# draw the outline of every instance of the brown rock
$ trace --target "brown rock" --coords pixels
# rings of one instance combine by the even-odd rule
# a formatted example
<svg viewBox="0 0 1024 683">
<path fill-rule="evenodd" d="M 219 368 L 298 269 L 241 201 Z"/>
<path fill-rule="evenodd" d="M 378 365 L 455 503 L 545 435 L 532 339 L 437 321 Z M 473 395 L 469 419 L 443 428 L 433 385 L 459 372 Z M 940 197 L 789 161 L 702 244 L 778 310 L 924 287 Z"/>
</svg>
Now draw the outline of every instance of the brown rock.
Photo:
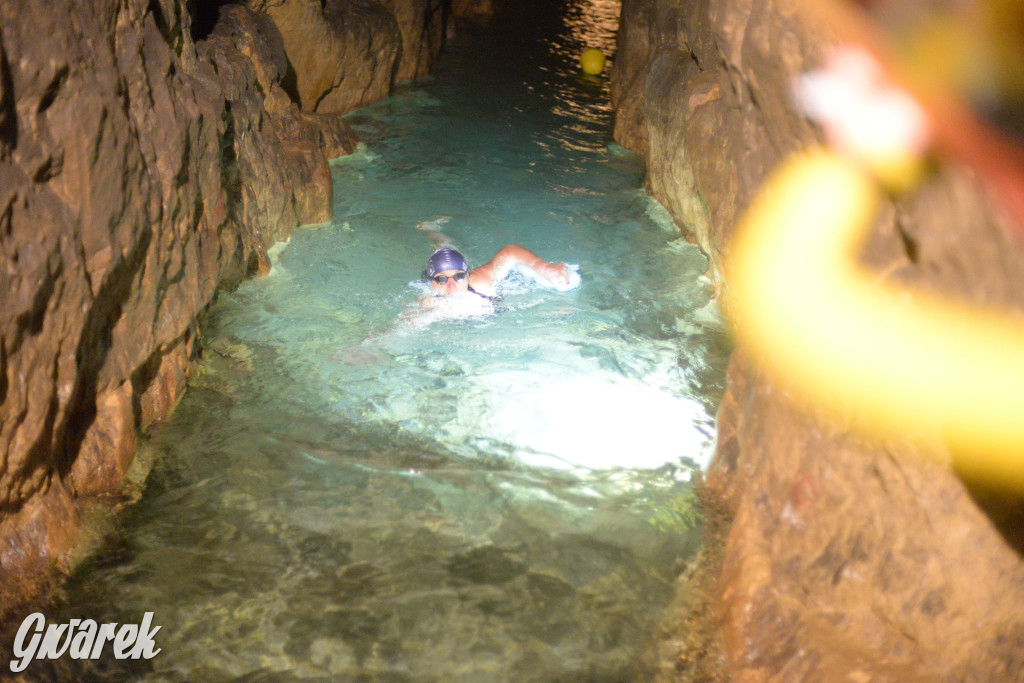
<svg viewBox="0 0 1024 683">
<path fill-rule="evenodd" d="M 222 17 L 195 43 L 187 4 L 180 0 L 129 0 L 115 5 L 74 0 L 55 12 L 43 12 L 30 0 L 0 2 L 0 312 L 0 563 L 8 590 L 0 598 L 0 611 L 47 581 L 32 579 L 34 572 L 59 562 L 77 534 L 78 516 L 74 496 L 110 492 L 132 462 L 137 430 L 164 419 L 181 396 L 197 352 L 198 324 L 216 292 L 268 267 L 265 248 L 301 224 L 330 218 L 332 187 L 327 159 L 353 150 L 357 138 L 340 116 L 303 113 L 288 94 L 296 76 L 284 52 L 285 42 L 272 20 L 238 6 L 222 6 Z M 356 22 L 334 32 L 346 40 L 370 40 L 381 25 L 394 40 L 375 47 L 369 59 L 398 53 L 395 21 L 379 4 L 347 8 L 339 3 L 327 13 L 335 19 L 349 11 Z M 358 78 L 331 85 L 333 99 L 358 102 L 387 93 L 395 59 L 388 57 L 383 81 L 374 70 L 372 87 Z M 365 46 L 352 43 L 340 51 L 359 55 Z"/>
<path fill-rule="evenodd" d="M 44 483 L 24 505 L 17 517 L 5 517 L 0 524 L 0 569 L 4 574 L 4 584 L 0 589 L 0 615 L 4 607 L 20 599 L 32 597 L 28 595 L 16 596 L 4 595 L 14 585 L 31 585 L 31 579 L 25 580 L 25 576 L 37 573 L 45 574 L 52 562 L 54 549 L 70 548 L 79 533 L 80 516 L 72 495 L 57 478 L 53 478 Z"/>
<path fill-rule="evenodd" d="M 323 115 L 304 113 L 303 117 L 310 121 L 313 128 L 320 131 L 322 138 L 322 144 L 326 157 L 330 159 L 348 155 L 355 151 L 358 141 L 358 137 L 342 116 L 334 114 Z"/>
<path fill-rule="evenodd" d="M 184 392 L 193 361 L 189 343 L 190 333 L 186 331 L 185 340 L 168 350 L 157 350 L 145 364 L 136 371 L 134 381 L 146 388 L 138 398 L 138 424 L 142 429 L 146 429 L 168 416 Z"/>
<path fill-rule="evenodd" d="M 406 0 L 381 0 L 382 4 L 395 17 L 401 36 L 401 46 L 393 79 L 395 83 L 403 81 L 421 78 L 428 75 L 441 50 L 445 34 L 445 3 L 440 0 L 424 0 L 413 2 Z"/>
<path fill-rule="evenodd" d="M 287 62 L 279 51 L 284 44 L 273 21 L 237 5 L 222 7 L 220 18 L 208 38 L 197 45 L 198 58 L 216 72 L 214 83 L 219 85 L 226 101 L 224 137 L 225 175 L 233 201 L 241 204 L 241 221 L 246 241 L 257 255 L 256 261 L 246 267 L 258 269 L 266 247 L 289 236 L 293 227 L 300 224 L 321 222 L 330 218 L 332 189 L 320 131 L 304 119 L 283 88 L 282 82 L 287 72 Z"/>
<path fill-rule="evenodd" d="M 134 459 L 136 448 L 136 426 L 133 402 L 133 387 L 131 381 L 125 381 L 118 387 L 101 392 L 96 398 L 96 412 L 93 422 L 86 430 L 76 458 L 72 464 L 68 479 L 70 488 L 77 496 L 92 495 L 114 491 Z"/>
<path fill-rule="evenodd" d="M 8 2 L 1 7 L 5 122 L 0 174 L 3 179 L 2 244 L 4 305 L 0 311 L 4 381 L 0 449 L 6 458 L 0 479 L 5 537 L 12 543 L 40 543 L 23 551 L 26 557 L 57 558 L 72 536 L 52 531 L 64 523 L 44 521 L 47 514 L 70 519 L 63 503 L 70 499 L 60 480 L 67 475 L 79 491 L 105 490 L 126 467 L 134 450 L 135 397 L 148 389 L 137 372 L 158 348 L 176 345 L 226 276 L 240 267 L 244 252 L 236 222 L 211 208 L 226 202 L 220 169 L 219 102 L 195 86 L 199 67 L 186 40 L 173 49 L 162 31 L 187 36 L 189 27 L 169 27 L 157 4 L 129 3 L 114 9 L 76 2 L 60 13 L 40 12 L 32 3 Z M 48 491 L 52 492 L 45 506 L 32 502 Z"/>
<path fill-rule="evenodd" d="M 279 4 L 267 6 L 266 11 L 280 30 L 288 58 L 295 76 L 296 89 L 302 109 L 322 113 L 347 112 L 385 97 L 390 92 L 402 43 L 401 33 L 395 17 L 376 0 L 349 2 L 342 0 L 288 0 Z"/>
<path fill-rule="evenodd" d="M 718 448 L 704 494 L 731 516 L 717 568 L 717 589 L 728 680 L 756 681 L 833 680 L 1019 680 L 1024 674 L 1024 576 L 1021 503 L 969 488 L 942 463 L 921 457 L 920 448 L 909 443 L 866 443 L 851 433 L 844 419 L 819 417 L 813 407 L 798 407 L 756 371 L 740 348 L 730 362 L 727 391 L 720 410 Z M 709 253 L 721 288 L 721 261 L 737 218 L 769 171 L 790 152 L 819 137 L 788 100 L 793 76 L 816 63 L 827 43 L 802 27 L 788 5 L 770 0 L 729 0 L 680 4 L 663 0 L 626 0 L 613 83 L 617 101 L 623 103 L 616 126 L 616 139 L 647 154 L 650 190 Z M 884 278 L 1016 312 L 1024 312 L 1024 259 L 970 175 L 948 166 L 908 198 L 884 207 L 864 253 L 865 266 Z"/>
</svg>

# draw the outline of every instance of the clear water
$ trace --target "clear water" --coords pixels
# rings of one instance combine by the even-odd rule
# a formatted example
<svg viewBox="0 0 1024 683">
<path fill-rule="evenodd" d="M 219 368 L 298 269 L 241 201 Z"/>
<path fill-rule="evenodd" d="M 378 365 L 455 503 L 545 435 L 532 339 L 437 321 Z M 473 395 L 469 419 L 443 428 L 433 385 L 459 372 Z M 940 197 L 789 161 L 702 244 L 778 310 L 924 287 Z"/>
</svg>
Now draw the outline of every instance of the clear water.
<svg viewBox="0 0 1024 683">
<path fill-rule="evenodd" d="M 152 660 L 36 663 L 28 673 L 103 680 L 407 680 L 414 681 L 635 680 L 644 676 L 642 652 L 654 620 L 671 596 L 674 567 L 695 551 L 699 533 L 689 480 L 709 459 L 727 349 L 700 254 L 643 191 L 643 160 L 612 143 L 606 79 L 581 76 L 574 57 L 588 44 L 612 53 L 618 4 L 574 0 L 499 18 L 492 30 L 464 33 L 451 42 L 433 78 L 401 87 L 393 98 L 349 116 L 365 145 L 357 154 L 335 162 L 335 221 L 301 229 L 275 253 L 273 273 L 220 298 L 204 333 L 205 358 L 176 414 L 142 448 L 154 464 L 140 500 L 125 513 L 116 530 L 78 569 L 49 617 L 125 622 L 153 610 L 161 654 Z M 502 298 L 424 304 L 421 274 L 436 235 L 442 232 L 477 265 L 509 241 L 523 244 L 549 260 L 578 264 L 582 284 L 569 292 L 549 289 L 518 273 L 502 284 Z"/>
</svg>

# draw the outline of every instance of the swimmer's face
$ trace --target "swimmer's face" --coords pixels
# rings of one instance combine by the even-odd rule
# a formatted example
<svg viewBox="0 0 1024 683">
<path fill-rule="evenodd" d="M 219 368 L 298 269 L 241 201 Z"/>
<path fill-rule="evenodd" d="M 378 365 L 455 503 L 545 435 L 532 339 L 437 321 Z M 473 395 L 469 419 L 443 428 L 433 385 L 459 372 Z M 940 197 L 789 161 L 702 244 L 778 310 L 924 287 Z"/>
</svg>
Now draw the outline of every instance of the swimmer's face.
<svg viewBox="0 0 1024 683">
<path fill-rule="evenodd" d="M 449 295 L 460 292 L 468 291 L 469 277 L 467 272 L 463 270 L 454 269 L 439 272 L 431 278 L 431 286 L 435 293 Z"/>
</svg>

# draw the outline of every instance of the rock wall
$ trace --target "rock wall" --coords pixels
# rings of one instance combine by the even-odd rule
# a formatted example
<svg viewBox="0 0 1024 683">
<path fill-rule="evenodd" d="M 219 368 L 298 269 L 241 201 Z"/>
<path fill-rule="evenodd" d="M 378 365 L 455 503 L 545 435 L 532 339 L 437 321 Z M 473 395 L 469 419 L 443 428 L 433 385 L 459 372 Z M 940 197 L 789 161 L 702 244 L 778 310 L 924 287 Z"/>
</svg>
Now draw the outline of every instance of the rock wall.
<svg viewBox="0 0 1024 683">
<path fill-rule="evenodd" d="M 250 8 L 268 13 L 280 30 L 294 79 L 294 87 L 303 109 L 323 113 L 346 112 L 380 99 L 388 94 L 393 83 L 425 76 L 438 55 L 443 41 L 445 17 L 443 0 L 387 0 L 364 2 L 338 0 L 248 0 Z"/>
<path fill-rule="evenodd" d="M 713 570 L 714 610 L 679 622 L 690 628 L 719 628 L 724 670 L 708 671 L 686 651 L 669 652 L 675 663 L 665 678 L 737 680 L 1019 680 L 1024 677 L 1024 576 L 1021 503 L 965 486 L 946 466 L 917 458 L 908 443 L 869 444 L 858 439 L 843 420 L 824 420 L 792 405 L 780 389 L 759 375 L 741 347 L 731 359 L 728 387 L 719 416 L 719 445 L 704 491 L 711 508 L 723 510 L 728 520 L 719 542 L 725 544 Z M 646 155 L 650 191 L 710 255 L 717 284 L 727 292 L 720 268 L 733 225 L 768 172 L 789 153 L 819 139 L 819 133 L 792 108 L 789 92 L 794 75 L 817 64 L 832 37 L 811 32 L 789 3 L 778 0 L 624 0 L 613 85 L 617 141 Z M 912 196 L 886 206 L 862 259 L 880 278 L 940 292 L 947 296 L 1024 312 L 1024 254 L 982 194 L 971 170 L 947 163 Z M 669 634 L 665 642 L 688 642 L 684 634 Z"/>
<path fill-rule="evenodd" d="M 327 221 L 331 214 L 331 180 L 327 159 L 352 151 L 357 139 L 339 114 L 388 92 L 395 79 L 422 76 L 438 53 L 442 36 L 440 0 L 389 0 L 385 3 L 328 3 L 319 18 L 326 23 L 347 11 L 366 13 L 388 27 L 318 34 L 319 47 L 348 62 L 332 65 L 338 72 L 360 74 L 366 61 L 380 60 L 369 81 L 334 83 L 322 94 L 293 101 L 310 75 L 296 60 L 291 26 L 278 16 L 310 11 L 307 0 L 268 1 L 265 14 L 236 4 L 206 3 L 200 9 L 220 11 L 197 31 L 186 0 L 127 0 L 117 3 L 70 0 L 57 11 L 42 11 L 33 0 L 6 0 L 0 6 L 0 425 L 0 615 L 37 590 L 76 539 L 80 497 L 114 492 L 134 457 L 137 431 L 165 418 L 180 396 L 199 347 L 201 318 L 219 291 L 267 268 L 266 248 L 301 224 Z"/>
</svg>

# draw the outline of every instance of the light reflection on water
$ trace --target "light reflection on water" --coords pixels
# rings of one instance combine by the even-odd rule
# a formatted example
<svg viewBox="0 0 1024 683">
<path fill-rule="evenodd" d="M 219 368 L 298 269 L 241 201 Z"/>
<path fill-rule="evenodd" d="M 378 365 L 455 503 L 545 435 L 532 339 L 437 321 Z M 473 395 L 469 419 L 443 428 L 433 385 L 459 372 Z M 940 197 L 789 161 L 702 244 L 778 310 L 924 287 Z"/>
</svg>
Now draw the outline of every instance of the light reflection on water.
<svg viewBox="0 0 1024 683">
<path fill-rule="evenodd" d="M 610 53 L 616 4 L 579 1 L 553 30 L 548 2 L 536 15 L 502 18 L 500 31 L 461 36 L 449 49 L 435 76 L 349 118 L 366 144 L 360 153 L 334 163 L 336 220 L 330 226 L 301 229 L 275 257 L 274 273 L 221 298 L 204 333 L 205 358 L 176 414 L 143 448 L 156 459 L 144 495 L 103 548 L 78 570 L 53 615 L 133 622 L 153 610 L 163 653 L 151 661 L 41 662 L 53 676 L 171 680 L 633 680 L 643 675 L 639 654 L 653 619 L 669 599 L 674 568 L 698 542 L 688 480 L 709 455 L 727 348 L 703 273 L 707 262 L 642 191 L 642 160 L 611 144 L 606 80 L 581 78 L 574 63 L 582 48 L 596 43 Z M 423 316 L 417 281 L 433 245 L 423 223 L 443 232 L 476 264 L 514 240 L 551 259 L 579 264 L 583 285 L 567 293 L 545 289 L 518 275 L 505 283 L 500 302 L 453 315 Z M 547 31 L 553 38 L 534 46 L 518 41 Z"/>
</svg>

